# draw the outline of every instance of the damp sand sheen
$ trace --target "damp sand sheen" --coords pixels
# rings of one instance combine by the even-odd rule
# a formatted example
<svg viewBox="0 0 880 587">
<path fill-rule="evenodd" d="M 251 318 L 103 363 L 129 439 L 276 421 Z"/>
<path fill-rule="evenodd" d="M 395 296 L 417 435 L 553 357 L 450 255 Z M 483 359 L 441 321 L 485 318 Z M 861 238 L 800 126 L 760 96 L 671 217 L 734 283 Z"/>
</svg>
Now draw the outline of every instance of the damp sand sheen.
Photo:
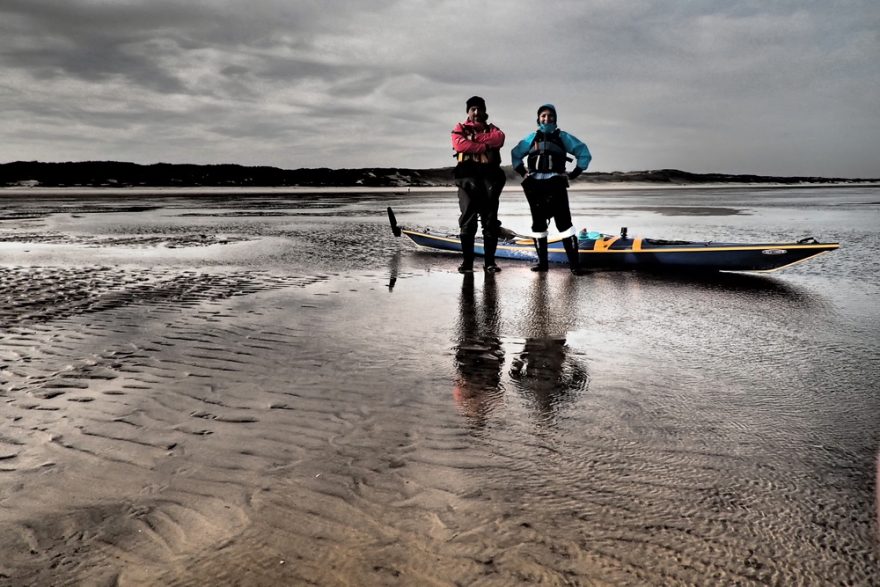
<svg viewBox="0 0 880 587">
<path fill-rule="evenodd" d="M 0 585 L 505 585 L 870 584 L 877 577 L 875 470 L 880 406 L 871 391 L 878 384 L 876 284 L 854 277 L 879 244 L 869 221 L 877 194 L 826 194 L 813 213 L 842 249 L 773 277 L 741 276 L 683 280 L 616 272 L 576 278 L 561 270 L 540 278 L 511 261 L 498 276 L 460 276 L 454 256 L 425 254 L 403 245 L 388 232 L 384 206 L 389 202 L 415 220 L 455 218 L 454 194 L 222 195 L 139 197 L 138 208 L 104 197 L 3 197 L 0 252 Z M 751 215 L 670 216 L 643 209 L 643 197 L 633 198 L 630 213 L 659 233 L 711 231 L 729 225 L 730 237 L 761 237 L 789 213 L 785 203 L 754 198 Z M 604 203 L 626 213 L 627 196 L 618 194 Z M 511 223 L 528 211 L 505 203 Z"/>
</svg>

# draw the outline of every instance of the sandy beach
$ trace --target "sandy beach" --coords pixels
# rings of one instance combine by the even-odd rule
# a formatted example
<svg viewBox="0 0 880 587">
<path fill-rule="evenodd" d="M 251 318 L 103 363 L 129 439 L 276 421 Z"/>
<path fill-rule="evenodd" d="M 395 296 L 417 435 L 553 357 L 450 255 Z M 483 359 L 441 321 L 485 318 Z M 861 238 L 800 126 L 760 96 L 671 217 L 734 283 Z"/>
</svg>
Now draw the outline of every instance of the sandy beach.
<svg viewBox="0 0 880 587">
<path fill-rule="evenodd" d="M 5 192 L 0 204 L 0 585 L 783 585 L 872 584 L 880 572 L 875 469 L 880 445 L 878 273 L 877 187 L 725 189 L 723 197 L 704 191 L 633 189 L 573 196 L 575 217 L 612 230 L 621 225 L 666 238 L 782 239 L 810 234 L 843 243 L 840 250 L 771 276 L 727 275 L 701 279 L 627 273 L 597 273 L 577 279 L 561 269 L 540 277 L 513 261 L 498 275 L 458 275 L 455 256 L 422 253 L 388 231 L 384 206 L 393 205 L 401 222 L 454 226 L 455 197 L 442 190 L 156 193 Z M 505 224 L 521 229 L 528 212 L 516 195 L 501 204 Z"/>
</svg>

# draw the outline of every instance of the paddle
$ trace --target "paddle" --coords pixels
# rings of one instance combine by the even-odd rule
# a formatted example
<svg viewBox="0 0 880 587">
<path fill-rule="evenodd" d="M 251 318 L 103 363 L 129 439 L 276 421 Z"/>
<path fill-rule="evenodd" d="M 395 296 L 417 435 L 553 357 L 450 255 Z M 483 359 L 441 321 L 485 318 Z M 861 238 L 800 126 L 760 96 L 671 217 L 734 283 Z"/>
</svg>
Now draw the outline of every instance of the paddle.
<svg viewBox="0 0 880 587">
<path fill-rule="evenodd" d="M 395 237 L 400 237 L 402 233 L 401 228 L 397 223 L 396 218 L 391 207 L 387 207 L 387 212 L 391 226 L 392 231 Z"/>
</svg>

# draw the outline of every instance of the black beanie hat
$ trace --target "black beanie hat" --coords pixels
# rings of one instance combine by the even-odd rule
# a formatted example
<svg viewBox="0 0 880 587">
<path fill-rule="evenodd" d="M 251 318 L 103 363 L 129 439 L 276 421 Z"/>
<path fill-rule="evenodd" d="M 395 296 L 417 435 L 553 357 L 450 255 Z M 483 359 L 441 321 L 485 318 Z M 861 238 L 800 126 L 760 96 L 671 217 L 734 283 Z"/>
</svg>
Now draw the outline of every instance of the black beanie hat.
<svg viewBox="0 0 880 587">
<path fill-rule="evenodd" d="M 481 97 L 477 96 L 473 96 L 467 100 L 466 105 L 466 111 L 469 111 L 471 107 L 476 106 L 481 107 L 485 112 L 486 108 L 485 100 Z"/>
</svg>

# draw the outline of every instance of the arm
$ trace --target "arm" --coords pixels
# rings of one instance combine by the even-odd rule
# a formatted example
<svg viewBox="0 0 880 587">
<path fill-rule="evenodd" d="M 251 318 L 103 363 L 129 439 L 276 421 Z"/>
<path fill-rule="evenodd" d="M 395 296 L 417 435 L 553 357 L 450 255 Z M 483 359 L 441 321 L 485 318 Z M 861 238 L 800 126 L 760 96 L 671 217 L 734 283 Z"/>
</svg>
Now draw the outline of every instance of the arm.
<svg viewBox="0 0 880 587">
<path fill-rule="evenodd" d="M 577 160 L 576 166 L 583 171 L 587 169 L 591 161 L 592 156 L 586 144 L 575 137 L 563 131 L 560 133 L 560 137 L 565 147 L 567 152 L 575 156 Z"/>
<path fill-rule="evenodd" d="M 514 169 L 522 165 L 523 158 L 526 156 L 533 141 L 536 133 L 532 132 L 517 144 L 511 151 L 511 164 Z"/>
<path fill-rule="evenodd" d="M 499 128 L 493 125 L 489 125 L 485 132 L 476 134 L 474 138 L 475 141 L 486 145 L 488 148 L 497 149 L 503 146 L 505 139 L 505 135 Z"/>
<path fill-rule="evenodd" d="M 471 139 L 472 134 L 463 125 L 459 123 L 452 132 L 451 137 L 452 147 L 456 153 L 485 153 L 487 146 Z"/>
</svg>

